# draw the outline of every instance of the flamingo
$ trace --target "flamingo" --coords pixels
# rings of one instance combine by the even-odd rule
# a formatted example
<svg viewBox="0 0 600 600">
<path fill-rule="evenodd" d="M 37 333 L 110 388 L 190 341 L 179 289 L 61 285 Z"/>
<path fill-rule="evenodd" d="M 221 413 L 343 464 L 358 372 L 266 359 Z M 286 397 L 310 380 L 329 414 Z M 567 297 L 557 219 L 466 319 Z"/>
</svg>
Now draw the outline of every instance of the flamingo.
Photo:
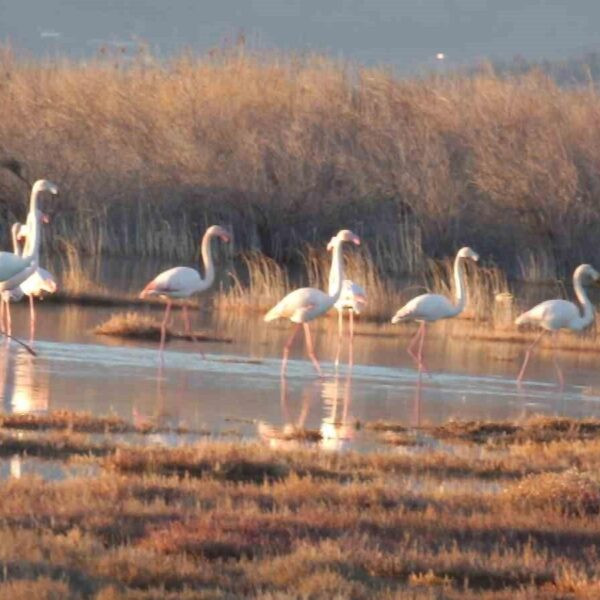
<svg viewBox="0 0 600 600">
<path fill-rule="evenodd" d="M 336 282 L 335 289 L 330 289 L 328 294 L 318 289 L 309 287 L 297 289 L 287 295 L 265 315 L 264 321 L 268 322 L 280 318 L 286 318 L 295 324 L 292 334 L 284 346 L 281 370 L 281 376 L 285 374 L 290 347 L 301 325 L 304 329 L 307 352 L 309 357 L 313 364 L 318 375 L 322 376 L 321 369 L 314 352 L 309 326 L 309 322 L 325 313 L 334 306 L 341 296 L 343 276 L 342 242 L 350 242 L 359 245 L 360 241 L 359 237 L 349 230 L 340 230 L 336 236 L 328 243 L 333 252 L 330 276 L 330 282 L 334 277 Z"/>
<path fill-rule="evenodd" d="M 0 319 L 6 315 L 6 324 L 3 324 L 9 335 L 11 334 L 10 309 L 7 302 L 15 302 L 21 300 L 24 294 L 29 297 L 30 315 L 30 344 L 35 336 L 35 327 L 36 319 L 34 305 L 34 297 L 40 297 L 45 293 L 55 293 L 57 288 L 57 282 L 53 275 L 45 269 L 38 266 L 30 277 L 19 286 L 9 291 L 2 292 L 2 305 L 0 308 Z M 27 238 L 26 227 L 16 222 L 11 229 L 13 241 L 13 249 L 15 254 L 21 256 L 23 251 L 19 245 L 19 239 Z M 38 210 L 40 222 L 49 223 L 49 217 Z"/>
<path fill-rule="evenodd" d="M 454 275 L 456 290 L 456 304 L 452 303 L 449 299 L 442 295 L 429 293 L 415 297 L 396 312 L 392 319 L 392 323 L 411 321 L 416 321 L 420 323 L 418 330 L 406 350 L 418 366 L 419 375 L 423 371 L 427 371 L 423 359 L 423 347 L 426 323 L 454 317 L 460 314 L 464 309 L 466 302 L 466 297 L 462 262 L 467 259 L 478 261 L 480 256 L 469 247 L 463 247 L 458 251 L 454 263 Z M 419 342 L 417 354 L 414 353 L 414 345 Z"/>
<path fill-rule="evenodd" d="M 222 227 L 214 225 L 206 230 L 201 242 L 201 252 L 204 269 L 204 280 L 196 269 L 180 266 L 169 269 L 156 276 L 142 291 L 139 297 L 144 298 L 155 296 L 166 298 L 167 303 L 161 327 L 161 336 L 159 354 L 162 361 L 166 334 L 166 328 L 169 317 L 173 299 L 187 298 L 196 293 L 204 292 L 210 288 L 214 281 L 215 274 L 211 250 L 211 241 L 212 237 L 218 237 L 225 242 L 229 242 L 231 238 L 230 234 Z M 182 310 L 186 334 L 195 339 L 191 331 L 187 308 L 184 304 Z"/>
<path fill-rule="evenodd" d="M 526 324 L 541 327 L 542 331 L 528 348 L 520 371 L 517 377 L 517 384 L 521 383 L 532 351 L 547 331 L 552 332 L 554 339 L 554 345 L 556 349 L 556 338 L 560 329 L 566 329 L 572 331 L 580 331 L 588 327 L 594 320 L 594 308 L 583 286 L 600 280 L 600 274 L 590 264 L 582 264 L 575 269 L 573 276 L 573 285 L 577 298 L 583 309 L 583 315 L 575 303 L 561 299 L 555 299 L 544 301 L 518 317 L 515 321 L 516 326 Z M 554 357 L 554 364 L 560 388 L 564 387 L 564 378 L 555 356 Z"/>
<path fill-rule="evenodd" d="M 366 293 L 363 287 L 356 283 L 348 279 L 344 279 L 342 283 L 342 289 L 339 300 L 334 305 L 338 313 L 338 333 L 337 348 L 335 362 L 336 369 L 338 368 L 343 334 L 343 313 L 346 308 L 349 313 L 349 366 L 351 367 L 353 363 L 354 314 L 358 315 L 367 303 Z M 337 286 L 336 274 L 331 271 L 329 279 L 329 295 L 333 294 Z M 332 238 L 327 247 L 328 251 L 332 249 L 332 243 L 335 238 Z"/>
<path fill-rule="evenodd" d="M 27 230 L 29 238 L 22 256 L 19 256 L 12 252 L 0 252 L 0 291 L 11 290 L 23 283 L 36 269 L 39 257 L 39 248 L 41 239 L 40 230 L 40 214 L 37 209 L 38 197 L 41 192 L 46 191 L 54 195 L 58 193 L 58 186 L 47 180 L 38 180 L 33 184 L 30 201 L 30 207 L 27 219 Z"/>
</svg>

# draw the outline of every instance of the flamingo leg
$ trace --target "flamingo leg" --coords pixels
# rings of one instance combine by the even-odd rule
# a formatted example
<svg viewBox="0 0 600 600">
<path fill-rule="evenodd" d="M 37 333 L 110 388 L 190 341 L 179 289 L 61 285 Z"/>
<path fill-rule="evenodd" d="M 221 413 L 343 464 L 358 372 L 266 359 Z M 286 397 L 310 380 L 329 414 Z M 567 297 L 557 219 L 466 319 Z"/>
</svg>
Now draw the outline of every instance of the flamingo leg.
<svg viewBox="0 0 600 600">
<path fill-rule="evenodd" d="M 34 300 L 33 295 L 29 295 L 30 315 L 30 343 L 32 343 L 34 339 L 35 333 L 36 318 L 34 304 Z"/>
<path fill-rule="evenodd" d="M 418 366 L 418 362 L 419 363 L 417 355 L 413 352 L 413 347 L 418 340 L 419 337 L 421 332 L 422 322 L 417 330 L 417 331 L 411 340 L 407 348 L 407 352 L 409 355 Z"/>
<path fill-rule="evenodd" d="M 12 334 L 12 323 L 10 307 L 10 301 L 6 301 L 6 332 L 10 337 Z"/>
<path fill-rule="evenodd" d="M 423 372 L 419 371 L 417 386 L 415 391 L 414 414 L 414 419 L 415 425 L 418 429 L 420 427 L 421 411 L 422 381 L 422 373 Z"/>
<path fill-rule="evenodd" d="M 349 360 L 349 368 L 352 369 L 354 361 L 353 349 L 354 337 L 354 310 L 350 308 L 349 315 Z"/>
<path fill-rule="evenodd" d="M 169 320 L 171 308 L 171 299 L 167 300 L 167 305 L 165 311 L 164 318 L 161 325 L 161 335 L 159 352 L 161 363 L 164 362 L 164 358 L 163 354 L 166 336 L 166 332 L 167 324 Z"/>
<path fill-rule="evenodd" d="M 520 385 L 522 381 L 524 375 L 533 349 L 540 341 L 545 332 L 543 329 L 528 348 L 526 352 L 524 360 L 520 371 L 517 378 L 517 384 Z"/>
<path fill-rule="evenodd" d="M 421 334 L 418 351 L 419 372 L 425 372 L 429 376 L 429 372 L 425 364 L 423 357 L 423 349 L 426 329 L 425 322 L 422 322 L 421 327 Z"/>
<path fill-rule="evenodd" d="M 182 309 L 182 313 L 184 324 L 184 328 L 185 334 L 191 338 L 194 342 L 198 343 L 198 339 L 196 337 L 193 333 L 191 328 L 188 310 L 187 306 L 183 304 Z M 205 356 L 202 350 L 199 351 L 203 359 L 205 359 Z"/>
<path fill-rule="evenodd" d="M 3 334 L 7 333 L 6 329 L 5 316 L 5 304 L 6 302 L 3 297 L 1 300 L 0 298 L 0 325 Z"/>
<path fill-rule="evenodd" d="M 322 372 L 318 361 L 315 355 L 312 340 L 308 323 L 303 323 L 305 335 L 307 352 L 317 372 L 319 377 L 322 377 Z"/>
<path fill-rule="evenodd" d="M 564 378 L 561 367 L 558 362 L 556 354 L 557 350 L 558 334 L 558 330 L 553 333 L 553 362 L 557 376 L 560 391 L 564 390 L 564 382 L 565 384 Z"/>
<path fill-rule="evenodd" d="M 343 331 L 343 308 L 338 310 L 338 329 L 337 344 L 337 348 L 335 360 L 335 364 L 336 372 L 338 368 L 341 350 Z"/>
<path fill-rule="evenodd" d="M 284 346 L 283 356 L 282 360 L 281 373 L 282 378 L 284 377 L 288 360 L 290 348 L 300 328 L 301 324 L 297 323 L 294 326 L 292 333 L 288 339 Z"/>
</svg>

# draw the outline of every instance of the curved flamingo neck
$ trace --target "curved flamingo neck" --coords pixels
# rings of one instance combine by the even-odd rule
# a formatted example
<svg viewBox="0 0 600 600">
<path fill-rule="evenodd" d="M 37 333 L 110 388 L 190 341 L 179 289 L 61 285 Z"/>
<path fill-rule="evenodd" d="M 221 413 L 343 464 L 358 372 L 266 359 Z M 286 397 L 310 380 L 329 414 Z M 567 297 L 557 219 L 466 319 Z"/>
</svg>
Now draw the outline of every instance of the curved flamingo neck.
<svg viewBox="0 0 600 600">
<path fill-rule="evenodd" d="M 459 314 L 464 310 L 466 303 L 466 292 L 464 280 L 464 274 L 463 270 L 462 257 L 457 254 L 454 263 L 454 277 L 456 293 L 455 315 Z"/>
<path fill-rule="evenodd" d="M 214 281 L 215 275 L 211 246 L 212 235 L 208 232 L 206 232 L 203 237 L 201 245 L 201 252 L 204 271 L 204 277 L 203 281 L 204 287 L 210 287 Z"/>
<path fill-rule="evenodd" d="M 333 247 L 332 253 L 332 261 L 330 270 L 328 295 L 332 301 L 332 305 L 336 303 L 341 295 L 343 279 L 343 271 L 342 242 L 336 242 Z"/>
<path fill-rule="evenodd" d="M 41 214 L 37 209 L 28 213 L 26 224 L 26 241 L 22 256 L 24 258 L 39 261 L 39 254 L 41 239 L 41 229 L 40 225 L 41 221 Z"/>
<path fill-rule="evenodd" d="M 594 318 L 594 309 L 581 280 L 581 273 L 576 273 L 573 277 L 573 282 L 575 294 L 583 309 L 583 313 L 579 324 L 581 329 L 585 328 L 593 322 Z"/>
</svg>

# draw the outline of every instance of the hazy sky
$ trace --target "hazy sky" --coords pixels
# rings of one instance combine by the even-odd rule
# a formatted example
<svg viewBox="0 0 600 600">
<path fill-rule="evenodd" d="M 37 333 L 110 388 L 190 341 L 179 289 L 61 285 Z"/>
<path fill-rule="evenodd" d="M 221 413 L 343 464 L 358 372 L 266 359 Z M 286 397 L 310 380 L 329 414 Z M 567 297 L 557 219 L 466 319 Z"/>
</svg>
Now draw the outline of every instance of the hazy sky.
<svg viewBox="0 0 600 600">
<path fill-rule="evenodd" d="M 104 42 L 130 42 L 138 37 L 162 54 L 170 54 L 185 46 L 201 51 L 221 44 L 242 29 L 258 47 L 322 51 L 368 63 L 390 63 L 403 70 L 434 64 L 436 52 L 445 52 L 450 63 L 468 62 L 478 58 L 510 58 L 518 54 L 532 58 L 553 58 L 569 56 L 600 48 L 600 0 L 207 0 L 0 0 L 0 41 L 10 40 L 14 46 L 39 54 L 62 52 L 74 56 L 93 56 Z"/>
</svg>

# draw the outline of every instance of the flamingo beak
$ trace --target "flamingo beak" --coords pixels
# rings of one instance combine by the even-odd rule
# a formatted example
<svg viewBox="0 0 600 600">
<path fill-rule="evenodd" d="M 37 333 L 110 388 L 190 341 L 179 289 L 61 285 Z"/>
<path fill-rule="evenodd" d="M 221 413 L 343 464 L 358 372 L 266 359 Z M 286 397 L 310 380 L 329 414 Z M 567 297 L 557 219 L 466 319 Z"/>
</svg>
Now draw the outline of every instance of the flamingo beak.
<svg viewBox="0 0 600 600">
<path fill-rule="evenodd" d="M 227 243 L 231 241 L 231 237 L 229 234 L 225 233 L 222 233 L 220 237 L 222 241 Z"/>
<path fill-rule="evenodd" d="M 47 224 L 51 223 L 51 219 L 49 215 L 45 213 L 42 213 L 41 219 L 42 223 Z"/>
<path fill-rule="evenodd" d="M 356 245 L 360 245 L 361 243 L 360 238 L 358 236 L 354 235 L 352 239 L 352 242 Z"/>
</svg>

